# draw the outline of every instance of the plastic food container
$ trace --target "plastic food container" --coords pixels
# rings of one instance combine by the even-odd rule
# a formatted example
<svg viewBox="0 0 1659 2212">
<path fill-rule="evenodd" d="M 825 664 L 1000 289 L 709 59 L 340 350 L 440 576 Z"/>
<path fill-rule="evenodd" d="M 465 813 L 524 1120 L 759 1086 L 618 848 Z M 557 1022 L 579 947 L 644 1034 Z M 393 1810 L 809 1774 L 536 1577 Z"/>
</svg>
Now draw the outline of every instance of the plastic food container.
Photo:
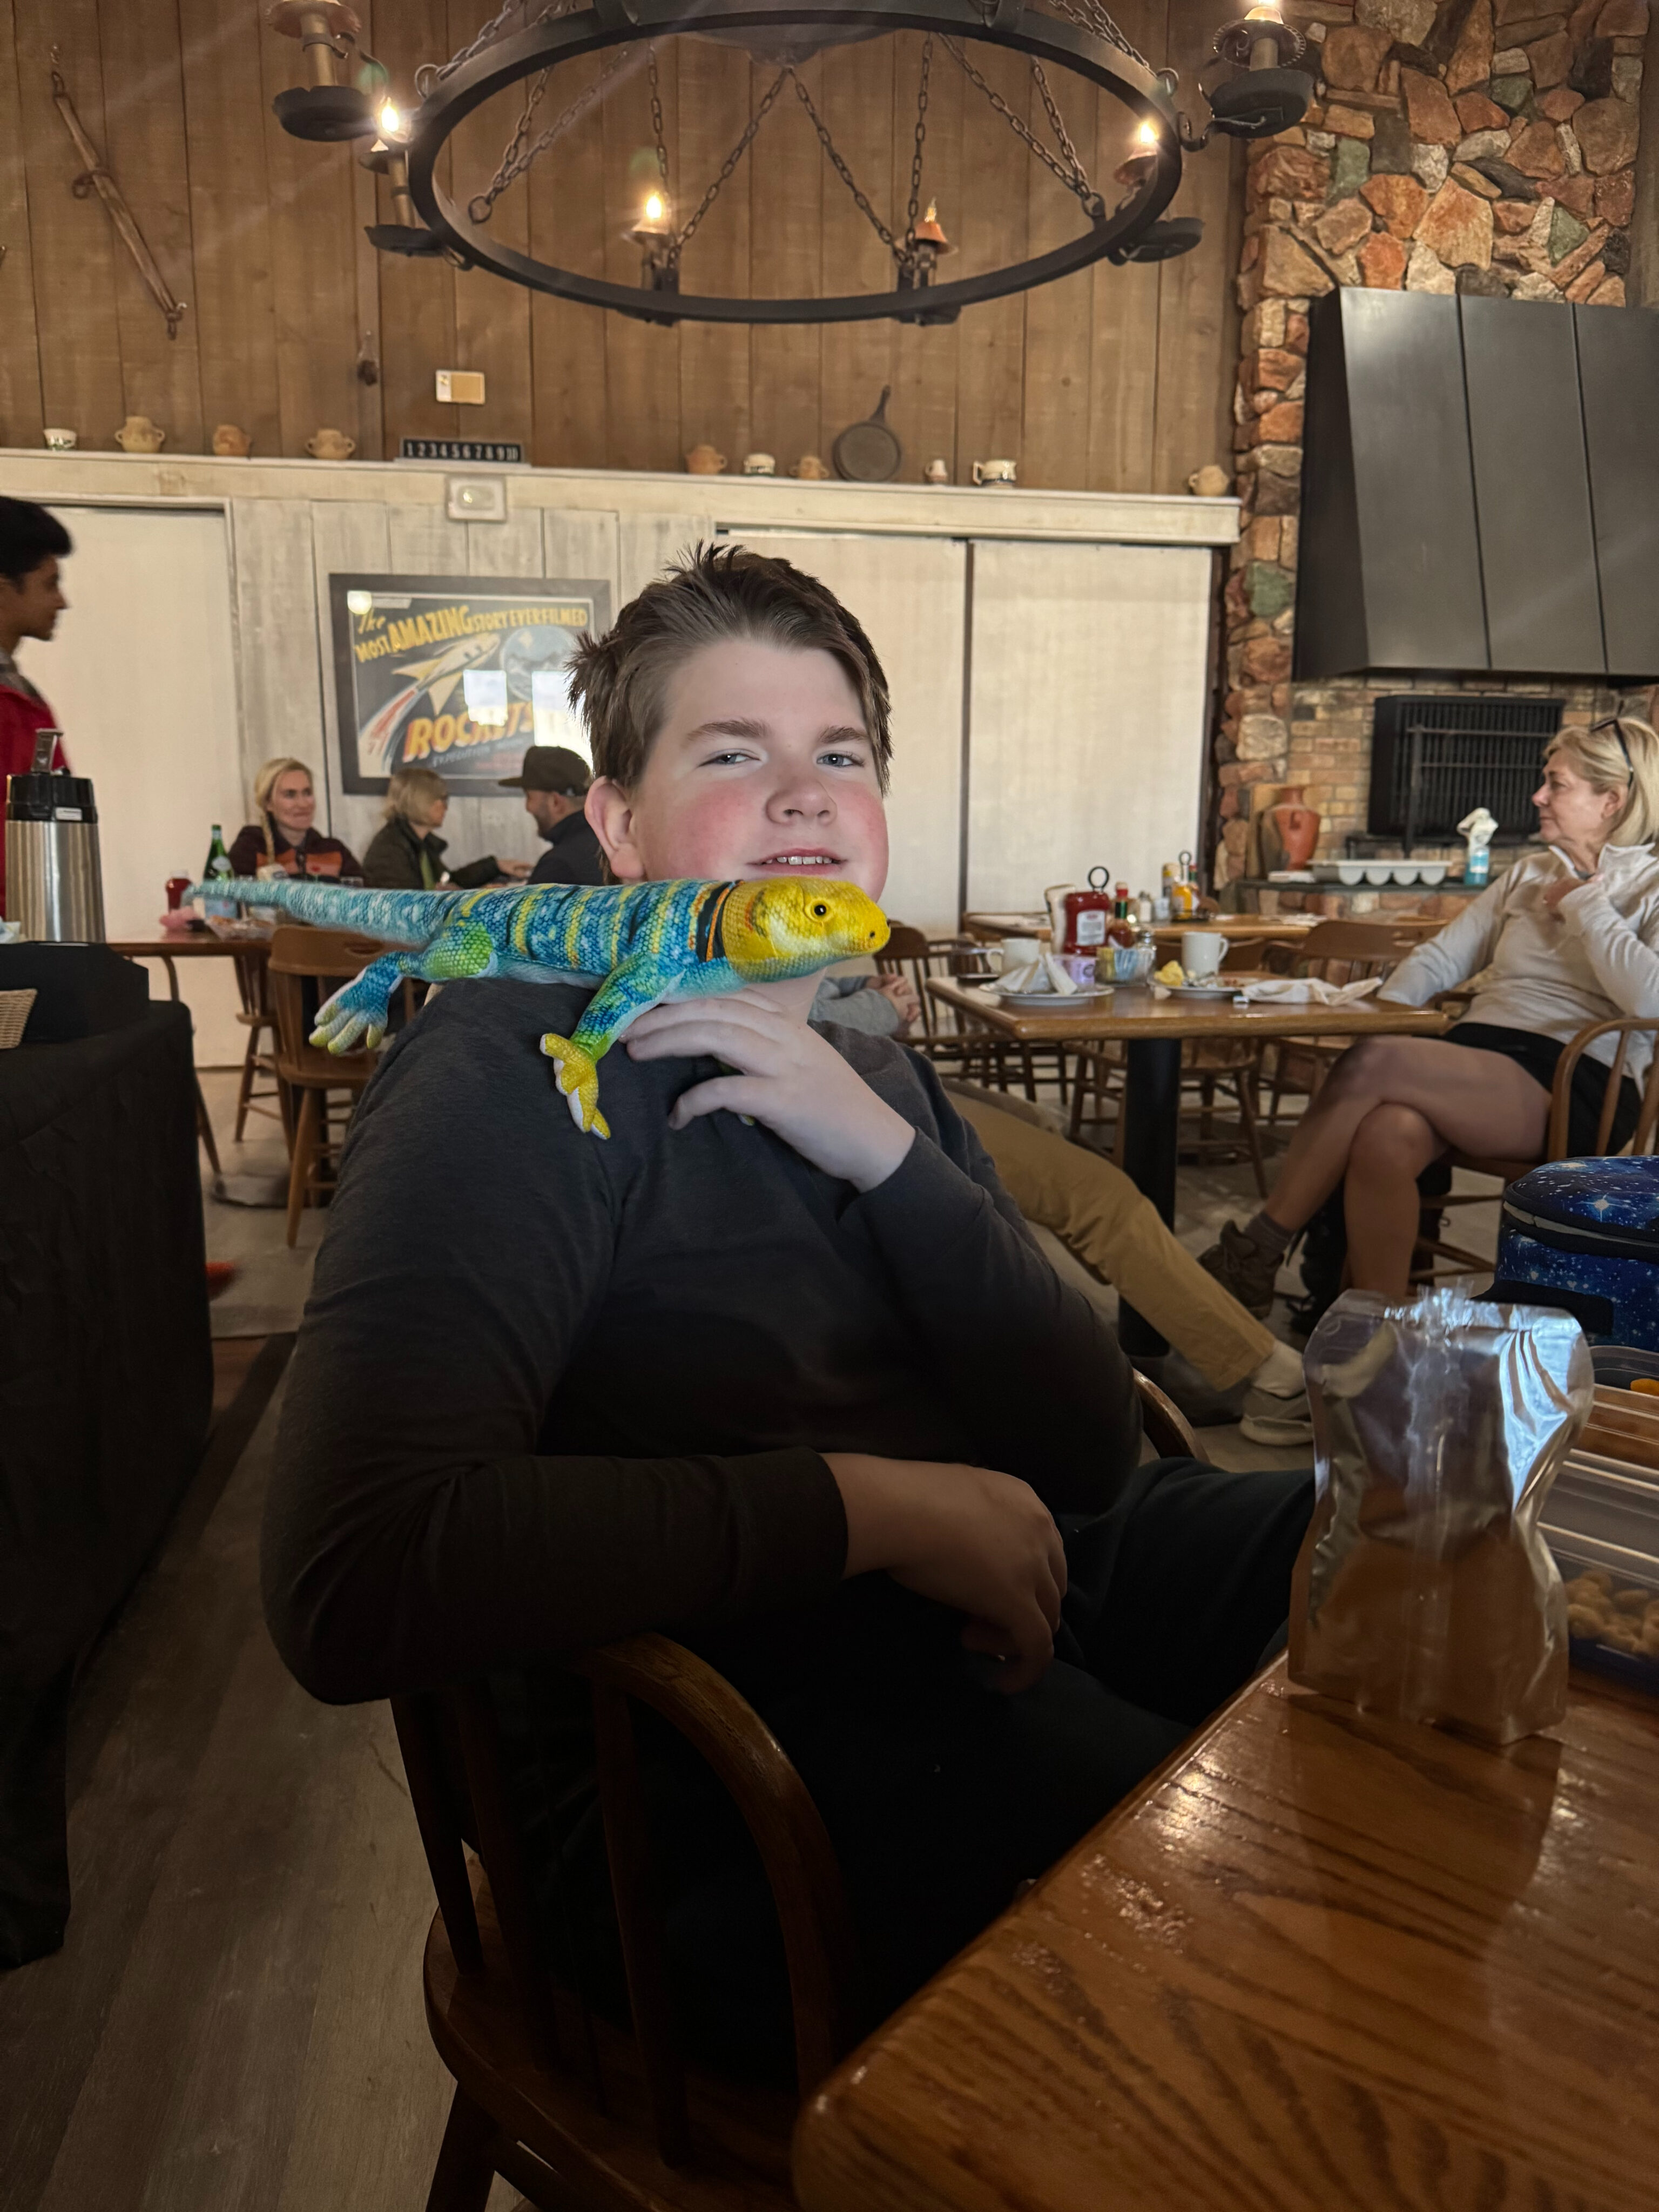
<svg viewBox="0 0 1659 2212">
<path fill-rule="evenodd" d="M 1578 1450 L 1569 1456 L 1544 1504 L 1541 1528 L 1567 1586 L 1571 1661 L 1659 1696 L 1659 1474 Z"/>
</svg>

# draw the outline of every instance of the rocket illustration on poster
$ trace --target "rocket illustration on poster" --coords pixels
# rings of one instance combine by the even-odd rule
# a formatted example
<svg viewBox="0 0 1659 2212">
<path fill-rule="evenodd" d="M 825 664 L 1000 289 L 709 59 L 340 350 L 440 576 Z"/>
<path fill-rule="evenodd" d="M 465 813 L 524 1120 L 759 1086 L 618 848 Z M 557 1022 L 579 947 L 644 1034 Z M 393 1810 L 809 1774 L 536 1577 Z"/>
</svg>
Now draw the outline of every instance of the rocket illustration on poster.
<svg viewBox="0 0 1659 2212">
<path fill-rule="evenodd" d="M 453 793 L 499 796 L 499 779 L 515 774 L 528 744 L 562 745 L 586 756 L 586 736 L 568 698 L 568 668 L 578 639 L 610 626 L 610 586 L 605 580 L 398 577 L 337 574 L 330 576 L 341 789 L 379 794 L 395 769 L 418 765 L 439 770 Z"/>
</svg>

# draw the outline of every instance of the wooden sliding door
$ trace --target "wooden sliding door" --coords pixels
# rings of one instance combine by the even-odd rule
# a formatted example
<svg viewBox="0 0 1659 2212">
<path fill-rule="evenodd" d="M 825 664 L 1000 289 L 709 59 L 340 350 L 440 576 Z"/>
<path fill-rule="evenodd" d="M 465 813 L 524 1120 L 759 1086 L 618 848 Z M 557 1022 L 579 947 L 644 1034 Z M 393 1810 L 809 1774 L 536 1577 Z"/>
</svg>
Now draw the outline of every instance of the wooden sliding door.
<svg viewBox="0 0 1659 2212">
<path fill-rule="evenodd" d="M 1091 866 L 1156 895 L 1161 863 L 1199 845 L 1206 716 L 1212 553 L 1206 548 L 975 540 L 973 550 L 968 767 L 966 905 L 993 909 L 1038 908 L 1046 885 L 1085 881 Z"/>
<path fill-rule="evenodd" d="M 961 842 L 961 787 L 966 549 L 960 541 L 919 536 L 744 530 L 732 532 L 760 551 L 780 556 L 823 580 L 864 625 L 885 671 L 892 694 L 894 756 L 889 814 L 891 864 L 883 904 L 889 915 L 934 935 L 953 933 L 957 923 Z"/>
</svg>

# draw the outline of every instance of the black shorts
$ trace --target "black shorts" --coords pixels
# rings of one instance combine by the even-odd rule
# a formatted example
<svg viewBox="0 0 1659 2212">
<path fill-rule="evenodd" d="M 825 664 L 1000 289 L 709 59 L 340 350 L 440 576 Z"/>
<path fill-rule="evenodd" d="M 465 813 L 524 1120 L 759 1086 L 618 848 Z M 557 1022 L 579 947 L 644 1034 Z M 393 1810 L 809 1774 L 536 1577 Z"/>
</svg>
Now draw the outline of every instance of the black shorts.
<svg viewBox="0 0 1659 2212">
<path fill-rule="evenodd" d="M 1565 1044 L 1554 1039 L 1504 1025 L 1461 1022 L 1446 1033 L 1444 1042 L 1500 1054 L 1515 1061 L 1549 1092 Z M 1585 1055 L 1580 1059 L 1573 1072 L 1567 1138 L 1569 1154 L 1588 1154 L 1595 1151 L 1608 1072 L 1606 1064 Z M 1635 1080 L 1627 1075 L 1622 1079 L 1607 1146 L 1608 1154 L 1620 1151 L 1635 1132 L 1642 1097 Z"/>
</svg>

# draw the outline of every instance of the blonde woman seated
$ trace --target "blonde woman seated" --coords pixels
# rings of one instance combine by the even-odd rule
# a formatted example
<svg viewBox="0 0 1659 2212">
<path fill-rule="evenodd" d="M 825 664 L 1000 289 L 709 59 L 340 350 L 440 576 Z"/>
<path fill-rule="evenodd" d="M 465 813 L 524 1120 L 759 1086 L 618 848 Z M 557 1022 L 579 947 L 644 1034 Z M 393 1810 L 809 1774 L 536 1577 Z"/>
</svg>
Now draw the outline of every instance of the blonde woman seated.
<svg viewBox="0 0 1659 2212">
<path fill-rule="evenodd" d="M 1468 1014 L 1441 1039 L 1376 1037 L 1354 1043 L 1339 1062 L 1298 1127 L 1273 1194 L 1250 1223 L 1228 1224 L 1202 1262 L 1250 1311 L 1264 1316 L 1272 1305 L 1276 1273 L 1292 1240 L 1340 1184 L 1343 1188 L 1349 1259 L 1355 1286 L 1405 1297 L 1419 1216 L 1418 1175 L 1449 1150 L 1523 1160 L 1542 1153 L 1554 1071 L 1564 1045 L 1587 1025 L 1622 1017 L 1659 1018 L 1659 741 L 1647 722 L 1626 718 L 1565 728 L 1546 750 L 1544 781 L 1534 795 L 1540 839 L 1552 849 L 1523 859 L 1392 973 L 1381 996 L 1414 1006 L 1475 976 L 1480 979 Z M 1595 1042 L 1574 1072 L 1568 1142 L 1574 1152 L 1595 1146 L 1616 1035 Z M 1632 1038 L 1607 1146 L 1619 1151 L 1634 1131 L 1650 1048 L 1645 1037 Z"/>
<path fill-rule="evenodd" d="M 356 860 L 343 842 L 319 834 L 314 826 L 317 805 L 313 775 L 306 763 L 294 757 L 277 757 L 264 763 L 254 780 L 253 801 L 258 820 L 241 829 L 228 850 L 234 875 L 247 878 L 271 870 L 331 880 L 360 878 L 362 871 Z"/>
<path fill-rule="evenodd" d="M 415 767 L 396 769 L 389 778 L 383 828 L 370 843 L 364 861 L 364 878 L 371 889 L 430 890 L 442 884 L 466 890 L 507 879 L 523 880 L 530 872 L 529 862 L 501 860 L 493 854 L 462 867 L 445 870 L 446 841 L 435 834 L 445 820 L 449 799 L 444 777 L 432 770 Z"/>
</svg>

